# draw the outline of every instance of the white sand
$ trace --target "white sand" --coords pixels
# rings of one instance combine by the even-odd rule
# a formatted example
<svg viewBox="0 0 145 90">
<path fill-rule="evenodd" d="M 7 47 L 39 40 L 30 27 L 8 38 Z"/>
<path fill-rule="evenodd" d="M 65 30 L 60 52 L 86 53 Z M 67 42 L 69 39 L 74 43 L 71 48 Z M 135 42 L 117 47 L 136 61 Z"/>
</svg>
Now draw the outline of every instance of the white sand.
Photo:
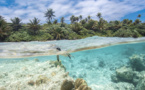
<svg viewBox="0 0 145 90">
<path fill-rule="evenodd" d="M 59 66 L 55 67 L 55 65 L 50 62 L 52 61 L 38 62 L 34 60 L 23 60 L 21 61 L 14 61 L 4 62 L 0 63 L 0 89 L 1 90 L 1 88 L 5 88 L 7 90 L 60 90 L 60 87 L 64 79 L 72 80 L 73 79 L 69 77 L 67 72 L 65 72 L 65 70 Z M 45 79 L 47 81 L 38 85 L 37 83 L 36 85 L 36 81 L 40 81 L 40 77 Z M 31 81 L 34 82 L 34 85 L 31 85 L 27 84 Z"/>
</svg>

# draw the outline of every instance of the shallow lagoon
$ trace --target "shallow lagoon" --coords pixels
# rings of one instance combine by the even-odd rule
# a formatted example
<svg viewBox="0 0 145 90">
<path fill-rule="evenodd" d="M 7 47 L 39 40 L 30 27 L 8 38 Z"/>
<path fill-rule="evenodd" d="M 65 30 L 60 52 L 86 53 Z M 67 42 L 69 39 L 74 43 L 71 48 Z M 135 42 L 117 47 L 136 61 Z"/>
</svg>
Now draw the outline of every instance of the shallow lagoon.
<svg viewBox="0 0 145 90">
<path fill-rule="evenodd" d="M 6 58 L 10 57 L 10 58 L 14 57 L 13 58 L 19 57 L 36 56 L 53 55 L 59 54 L 63 54 L 67 52 L 72 53 L 70 52 L 82 51 L 82 50 L 98 48 L 112 45 L 124 43 L 136 42 L 140 42 L 145 41 L 145 37 L 135 38 L 128 38 L 110 37 L 104 37 L 92 36 L 94 37 L 89 37 L 84 39 L 74 40 L 60 40 L 52 41 L 40 42 L 36 41 L 28 42 L 8 42 L 0 43 L 0 57 Z M 61 52 L 57 52 L 56 49 L 56 47 L 60 47 L 62 50 Z"/>
<path fill-rule="evenodd" d="M 133 55 L 134 54 L 145 54 L 145 42 L 142 42 L 138 43 L 134 43 L 117 45 L 101 48 L 97 49 L 87 50 L 71 53 L 72 57 L 70 60 L 68 57 L 62 56 L 60 54 L 60 60 L 61 60 L 63 65 L 66 67 L 66 71 L 70 73 L 68 74 L 74 79 L 78 78 L 82 78 L 86 80 L 89 86 L 93 88 L 95 90 L 95 87 L 99 85 L 106 85 L 112 83 L 110 75 L 111 76 L 114 72 L 115 74 L 115 69 L 120 67 L 124 65 L 128 65 L 129 59 L 129 57 Z M 3 61 L 4 62 L 8 61 L 9 62 L 15 60 L 25 60 L 23 59 L 33 60 L 37 58 L 38 59 L 43 62 L 49 60 L 56 60 L 56 55 L 51 55 L 53 56 L 41 56 L 33 57 L 19 58 L 15 59 L 17 58 L 0 59 L 1 65 Z"/>
</svg>

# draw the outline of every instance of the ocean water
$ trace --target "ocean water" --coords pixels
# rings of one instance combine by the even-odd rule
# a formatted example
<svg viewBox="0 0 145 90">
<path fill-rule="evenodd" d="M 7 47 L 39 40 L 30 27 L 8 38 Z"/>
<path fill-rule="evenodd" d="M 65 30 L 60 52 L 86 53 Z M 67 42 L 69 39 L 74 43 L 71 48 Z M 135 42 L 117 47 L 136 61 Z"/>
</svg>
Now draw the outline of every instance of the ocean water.
<svg viewBox="0 0 145 90">
<path fill-rule="evenodd" d="M 114 72 L 115 74 L 115 69 L 120 67 L 124 65 L 129 65 L 129 57 L 133 55 L 134 54 L 145 54 L 145 42 L 141 42 L 139 43 L 135 43 L 123 44 L 111 46 L 101 48 L 97 49 L 86 50 L 72 53 L 70 53 L 71 55 L 71 59 L 68 57 L 61 55 L 60 54 L 60 59 L 62 62 L 62 63 L 66 68 L 66 72 L 69 72 L 69 75 L 74 79 L 78 78 L 82 78 L 87 81 L 88 85 L 92 87 L 94 86 L 92 85 L 106 85 L 112 82 L 110 77 Z M 16 58 L 0 58 L 0 65 L 4 63 L 2 62 L 20 61 L 25 59 L 31 60 L 38 59 L 42 62 L 49 60 L 57 60 L 56 57 L 56 55 L 52 55 L 50 56 L 40 56 L 34 57 Z"/>
<path fill-rule="evenodd" d="M 132 42 L 136 42 L 145 41 L 145 37 L 135 38 L 128 37 L 128 38 L 111 37 L 104 37 L 92 36 L 94 37 L 89 37 L 84 39 L 72 40 L 58 40 L 42 42 L 35 41 L 29 42 L 6 42 L 0 43 L 0 57 L 17 57 L 32 56 L 53 55 L 59 54 L 61 53 L 77 51 L 79 49 L 91 47 L 98 47 L 112 45 L 116 44 Z M 56 47 L 60 47 L 62 50 L 63 51 L 59 53 L 56 51 Z"/>
</svg>

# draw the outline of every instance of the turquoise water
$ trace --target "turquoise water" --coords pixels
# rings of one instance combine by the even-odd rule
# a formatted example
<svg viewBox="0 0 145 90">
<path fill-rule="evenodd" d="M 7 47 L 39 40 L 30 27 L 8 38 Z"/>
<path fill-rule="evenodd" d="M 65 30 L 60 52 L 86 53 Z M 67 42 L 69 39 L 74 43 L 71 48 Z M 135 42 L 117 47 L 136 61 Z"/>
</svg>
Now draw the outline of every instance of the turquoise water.
<svg viewBox="0 0 145 90">
<path fill-rule="evenodd" d="M 103 48 L 97 49 L 88 50 L 71 53 L 72 57 L 70 60 L 69 58 L 64 56 L 60 56 L 60 58 L 63 64 L 66 68 L 66 71 L 70 73 L 68 74 L 75 79 L 78 78 L 82 78 L 86 80 L 89 85 L 98 84 L 98 85 L 103 84 L 103 85 L 106 84 L 111 83 L 111 80 L 110 75 L 114 73 L 116 68 L 117 68 L 124 65 L 128 65 L 129 57 L 134 54 L 145 54 L 145 42 L 140 43 L 124 44 L 119 45 L 111 46 Z M 32 60 L 36 58 L 42 61 L 51 60 L 56 60 L 56 56 L 54 55 L 51 56 L 41 56 L 35 57 L 19 58 L 15 59 L 17 58 L 2 59 L 2 58 L 0 59 L 1 65 L 3 61 L 4 62 L 8 61 L 9 62 L 15 60 L 22 60 L 27 59 Z"/>
</svg>

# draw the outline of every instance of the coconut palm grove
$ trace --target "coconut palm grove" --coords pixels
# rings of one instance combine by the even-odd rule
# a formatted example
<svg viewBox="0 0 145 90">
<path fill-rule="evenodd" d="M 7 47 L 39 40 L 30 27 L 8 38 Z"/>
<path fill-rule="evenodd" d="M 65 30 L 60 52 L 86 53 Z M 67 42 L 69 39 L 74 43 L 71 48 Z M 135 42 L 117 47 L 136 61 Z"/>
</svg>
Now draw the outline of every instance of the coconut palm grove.
<svg viewBox="0 0 145 90">
<path fill-rule="evenodd" d="M 79 39 L 97 35 L 97 36 L 110 37 L 135 37 L 133 38 L 141 37 L 145 36 L 145 23 L 140 20 L 141 15 L 136 16 L 136 20 L 135 21 L 127 19 L 125 19 L 121 21 L 117 20 L 113 21 L 109 21 L 109 22 L 104 19 L 103 18 L 101 13 L 96 13 L 96 18 L 99 20 L 93 20 L 89 14 L 88 17 L 83 17 L 81 14 L 80 16 L 72 15 L 70 18 L 70 23 L 65 22 L 65 18 L 63 17 L 60 18 L 60 22 L 59 23 L 57 19 L 53 19 L 57 16 L 55 16 L 55 11 L 52 11 L 54 10 L 50 8 L 49 10 L 48 8 L 44 14 L 44 18 L 45 17 L 47 22 L 42 24 L 40 24 L 40 22 L 41 20 L 37 17 L 32 18 L 29 22 L 25 23 L 22 22 L 24 21 L 20 18 L 19 17 L 11 18 L 11 22 L 6 22 L 5 17 L 4 17 L 0 15 L 0 41 L 3 42 L 10 42 L 29 41 L 41 41 L 54 40 L 58 40 L 69 39 L 67 40 Z"/>
</svg>

